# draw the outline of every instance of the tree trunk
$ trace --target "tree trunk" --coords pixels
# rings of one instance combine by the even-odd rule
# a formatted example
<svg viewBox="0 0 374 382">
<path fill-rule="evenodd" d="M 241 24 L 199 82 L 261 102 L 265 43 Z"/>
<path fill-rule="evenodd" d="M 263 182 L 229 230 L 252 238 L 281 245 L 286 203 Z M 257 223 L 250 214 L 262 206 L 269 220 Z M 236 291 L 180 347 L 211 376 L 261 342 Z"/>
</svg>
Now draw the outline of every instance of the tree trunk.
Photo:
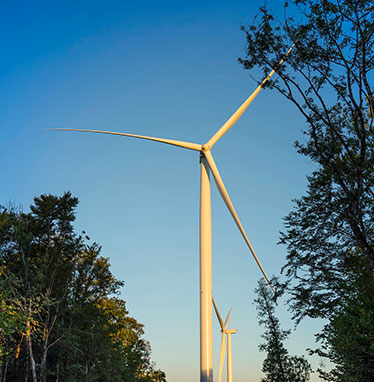
<svg viewBox="0 0 374 382">
<path fill-rule="evenodd" d="M 4 371 L 3 378 L 3 382 L 6 382 L 6 378 L 8 366 L 10 360 L 9 356 L 8 359 L 6 361 Z"/>
<path fill-rule="evenodd" d="M 21 347 L 23 339 L 23 334 L 19 343 L 18 343 L 15 355 L 15 369 L 16 371 L 19 367 L 19 357 L 21 349 Z"/>
<path fill-rule="evenodd" d="M 41 382 L 46 382 L 47 376 L 46 364 L 48 349 L 48 333 L 45 337 L 43 347 L 43 349 L 41 361 L 41 379 L 40 377 Z"/>
<path fill-rule="evenodd" d="M 59 362 L 59 358 L 57 359 L 57 363 L 56 370 L 57 368 L 56 373 L 56 381 L 54 382 L 59 382 L 59 367 L 60 363 Z"/>
<path fill-rule="evenodd" d="M 47 353 L 48 349 L 45 343 L 44 347 L 41 362 L 41 382 L 46 382 L 46 365 Z"/>
<path fill-rule="evenodd" d="M 28 319 L 27 324 L 27 337 L 26 337 L 29 354 L 29 355 L 31 366 L 33 381 L 34 382 L 38 382 L 37 380 L 36 365 L 35 360 L 33 354 L 32 344 L 31 335 L 30 322 Z"/>
<path fill-rule="evenodd" d="M 27 339 L 26 342 L 26 354 L 27 354 L 25 366 L 26 366 L 25 378 L 24 382 L 28 382 L 29 366 L 29 361 L 28 363 L 29 356 L 29 352 L 27 344 Z"/>
</svg>

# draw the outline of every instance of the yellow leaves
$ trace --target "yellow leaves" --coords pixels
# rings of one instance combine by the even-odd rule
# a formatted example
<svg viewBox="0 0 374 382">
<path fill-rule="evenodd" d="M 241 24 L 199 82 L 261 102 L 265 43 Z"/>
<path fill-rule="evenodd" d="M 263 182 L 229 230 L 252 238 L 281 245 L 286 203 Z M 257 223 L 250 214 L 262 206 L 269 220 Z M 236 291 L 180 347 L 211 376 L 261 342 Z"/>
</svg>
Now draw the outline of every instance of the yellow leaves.
<svg viewBox="0 0 374 382">
<path fill-rule="evenodd" d="M 2 314 L 6 314 L 8 315 L 13 316 L 17 314 L 16 309 L 16 307 L 11 304 L 9 304 L 3 299 L 2 301 L 1 299 L 0 309 L 0 313 Z"/>
<path fill-rule="evenodd" d="M 106 297 L 99 300 L 96 304 L 97 308 L 105 315 L 106 319 L 105 329 L 108 331 L 109 336 L 113 342 L 120 343 L 122 347 L 126 348 L 129 345 L 137 343 L 143 333 L 143 325 L 139 323 L 133 318 L 128 316 L 128 312 L 126 309 L 125 302 L 119 298 L 114 297 L 110 298 Z"/>
</svg>

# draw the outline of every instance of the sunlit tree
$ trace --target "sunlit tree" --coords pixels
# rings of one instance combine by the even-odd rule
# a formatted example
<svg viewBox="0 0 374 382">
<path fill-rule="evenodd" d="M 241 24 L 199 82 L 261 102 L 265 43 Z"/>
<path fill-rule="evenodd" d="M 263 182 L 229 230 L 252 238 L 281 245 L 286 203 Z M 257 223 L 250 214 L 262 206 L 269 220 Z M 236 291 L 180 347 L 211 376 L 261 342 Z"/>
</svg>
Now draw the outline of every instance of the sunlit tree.
<svg viewBox="0 0 374 382">
<path fill-rule="evenodd" d="M 0 337 L 0 381 L 18 382 L 30 379 L 34 382 L 64 381 L 111 382 L 166 382 L 165 373 L 156 369 L 151 360 L 150 344 L 143 338 L 143 326 L 129 315 L 124 301 L 118 297 L 119 289 L 124 284 L 111 274 L 109 260 L 101 255 L 101 247 L 96 243 L 89 244 L 89 236 L 76 234 L 73 227 L 78 200 L 67 193 L 60 197 L 45 194 L 35 198 L 29 214 L 10 208 L 0 210 Z"/>
</svg>

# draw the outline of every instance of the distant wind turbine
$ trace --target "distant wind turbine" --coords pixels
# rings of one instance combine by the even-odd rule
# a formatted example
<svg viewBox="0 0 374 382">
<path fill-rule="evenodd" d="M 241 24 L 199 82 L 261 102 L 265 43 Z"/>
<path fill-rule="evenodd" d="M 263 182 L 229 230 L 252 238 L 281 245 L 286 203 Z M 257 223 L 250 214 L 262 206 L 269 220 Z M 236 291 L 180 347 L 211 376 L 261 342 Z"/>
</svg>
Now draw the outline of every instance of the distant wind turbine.
<svg viewBox="0 0 374 382">
<path fill-rule="evenodd" d="M 233 382 L 232 363 L 232 353 L 231 338 L 231 334 L 237 334 L 237 329 L 227 329 L 232 309 L 231 307 L 224 324 L 217 307 L 213 298 L 212 299 L 213 305 L 220 325 L 222 334 L 220 354 L 219 365 L 219 371 L 218 382 L 221 382 L 222 376 L 222 371 L 225 354 L 225 336 L 227 336 L 227 382 Z"/>
<path fill-rule="evenodd" d="M 217 187 L 248 247 L 260 269 L 270 286 L 272 286 L 263 268 L 260 263 L 236 213 L 217 168 L 212 155 L 211 150 L 217 142 L 238 120 L 252 102 L 263 87 L 265 83 L 269 80 L 296 44 L 294 44 L 278 64 L 258 87 L 215 134 L 210 138 L 208 142 L 202 145 L 188 142 L 123 133 L 106 131 L 81 129 L 72 129 L 64 128 L 47 130 L 54 130 L 87 132 L 118 135 L 143 139 L 167 144 L 200 152 L 201 175 L 200 198 L 200 382 L 213 382 L 212 363 L 213 365 L 212 348 L 212 269 L 211 246 L 211 208 L 210 185 L 209 173 L 211 171 Z"/>
</svg>

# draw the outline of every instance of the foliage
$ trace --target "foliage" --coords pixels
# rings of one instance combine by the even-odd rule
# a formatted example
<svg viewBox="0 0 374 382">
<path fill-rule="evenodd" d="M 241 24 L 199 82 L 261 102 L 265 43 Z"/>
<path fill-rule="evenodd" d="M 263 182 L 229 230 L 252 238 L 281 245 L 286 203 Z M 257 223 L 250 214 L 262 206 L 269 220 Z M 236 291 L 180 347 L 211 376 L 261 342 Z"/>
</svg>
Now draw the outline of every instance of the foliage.
<svg viewBox="0 0 374 382">
<path fill-rule="evenodd" d="M 329 373 L 320 369 L 321 374 L 326 380 L 347 382 L 364 381 L 374 381 L 374 281 L 371 275 L 371 269 L 364 260 L 361 264 L 354 264 L 355 268 L 352 269 L 352 276 L 348 285 L 346 285 L 346 293 L 342 297 L 341 306 L 332 314 L 329 322 L 317 337 L 322 344 L 322 348 L 311 352 L 316 353 L 320 356 L 328 358 L 338 366 Z"/>
<path fill-rule="evenodd" d="M 303 357 L 295 356 L 290 356 L 282 342 L 290 336 L 290 330 L 284 330 L 280 328 L 279 320 L 275 315 L 275 305 L 271 295 L 272 293 L 264 280 L 260 280 L 256 292 L 258 296 L 255 301 L 258 312 L 258 318 L 259 324 L 265 327 L 265 332 L 261 335 L 265 342 L 258 347 L 262 351 L 266 351 L 267 356 L 263 363 L 262 371 L 265 375 L 260 382 L 306 382 L 310 380 L 311 367 L 307 360 Z"/>
<path fill-rule="evenodd" d="M 100 256 L 101 248 L 97 243 L 88 244 L 82 237 L 74 232 L 73 225 L 78 200 L 66 192 L 62 197 L 45 195 L 35 198 L 28 214 L 13 209 L 0 208 L 0 297 L 0 330 L 1 334 L 0 349 L 0 380 L 17 382 L 30 379 L 34 382 L 46 382 L 59 380 L 96 382 L 137 382 L 166 381 L 165 374 L 155 368 L 150 359 L 151 352 L 149 343 L 143 338 L 143 326 L 129 316 L 124 301 L 117 296 L 123 283 L 112 275 L 108 259 Z"/>
<path fill-rule="evenodd" d="M 7 355 L 11 352 L 15 350 L 12 346 L 14 344 L 14 340 L 17 336 L 19 332 L 26 330 L 26 321 L 25 317 L 21 314 L 17 308 L 17 304 L 14 300 L 11 304 L 4 293 L 0 293 L 0 363 L 1 365 L 2 358 Z M 1 271 L 0 274 L 1 277 Z"/>
<path fill-rule="evenodd" d="M 294 104 L 306 121 L 305 142 L 296 142 L 297 150 L 316 164 L 316 169 L 308 178 L 307 194 L 295 201 L 295 207 L 285 219 L 286 230 L 281 237 L 281 243 L 287 245 L 288 251 L 287 262 L 283 270 L 289 282 L 290 307 L 298 323 L 303 317 L 324 318 L 329 323 L 317 337 L 323 343 L 319 353 L 336 363 L 336 369 L 326 377 L 341 381 L 373 381 L 374 376 L 361 373 L 364 363 L 373 364 L 373 349 L 370 343 L 374 329 L 374 323 L 369 318 L 372 311 L 371 299 L 374 274 L 374 129 L 373 122 L 374 100 L 372 79 L 374 67 L 374 6 L 372 0 L 295 0 L 285 3 L 284 10 L 285 17 L 284 22 L 277 21 L 267 8 L 261 8 L 259 17 L 247 28 L 243 27 L 247 40 L 246 57 L 239 60 L 247 70 L 258 66 L 266 75 L 292 44 L 297 45 L 287 59 L 287 64 L 277 68 L 278 75 L 267 85 L 279 92 Z"/>
</svg>

